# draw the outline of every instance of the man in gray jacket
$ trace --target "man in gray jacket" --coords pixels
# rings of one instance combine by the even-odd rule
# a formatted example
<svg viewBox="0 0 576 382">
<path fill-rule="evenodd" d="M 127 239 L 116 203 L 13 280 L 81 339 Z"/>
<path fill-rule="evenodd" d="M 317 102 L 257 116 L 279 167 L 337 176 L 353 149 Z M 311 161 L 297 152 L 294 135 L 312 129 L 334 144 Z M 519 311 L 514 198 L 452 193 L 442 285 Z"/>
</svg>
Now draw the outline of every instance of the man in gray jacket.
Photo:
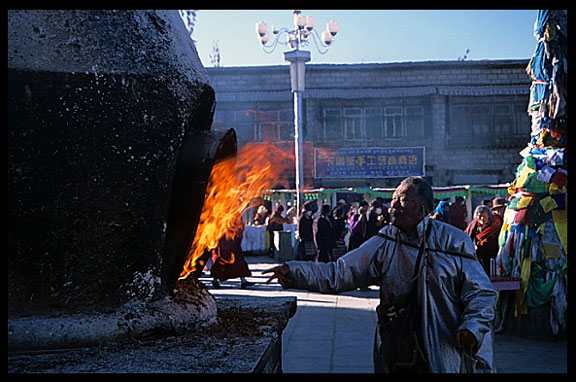
<svg viewBox="0 0 576 382">
<path fill-rule="evenodd" d="M 428 213 L 433 209 L 433 195 L 431 185 L 422 177 L 408 177 L 401 182 L 394 193 L 390 208 L 391 224 L 382 228 L 378 234 L 356 249 L 330 263 L 318 263 L 291 261 L 263 272 L 273 274 L 268 281 L 276 278 L 284 288 L 304 289 L 326 293 L 337 293 L 373 285 L 380 285 L 380 304 L 377 309 L 378 321 L 374 343 L 374 372 L 494 372 L 492 323 L 497 293 L 476 257 L 473 243 L 464 232 L 450 225 L 429 218 Z"/>
</svg>

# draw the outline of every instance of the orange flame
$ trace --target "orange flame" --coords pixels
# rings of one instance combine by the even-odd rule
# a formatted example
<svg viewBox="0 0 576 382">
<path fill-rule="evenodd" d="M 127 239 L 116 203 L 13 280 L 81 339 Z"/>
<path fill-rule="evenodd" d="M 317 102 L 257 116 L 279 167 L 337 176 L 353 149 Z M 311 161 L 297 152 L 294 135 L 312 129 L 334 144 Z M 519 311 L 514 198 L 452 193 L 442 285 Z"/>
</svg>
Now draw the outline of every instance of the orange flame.
<svg viewBox="0 0 576 382">
<path fill-rule="evenodd" d="M 229 238 L 234 236 L 237 218 L 249 206 L 251 199 L 261 196 L 263 192 L 272 188 L 286 176 L 288 168 L 293 168 L 294 157 L 270 143 L 249 143 L 238 150 L 237 158 L 231 157 L 221 160 L 214 164 L 207 187 L 204 204 L 196 234 L 183 269 L 180 275 L 180 279 L 185 279 L 188 275 L 196 270 L 197 260 L 203 255 L 204 251 L 216 248 L 220 239 L 225 235 Z"/>
</svg>

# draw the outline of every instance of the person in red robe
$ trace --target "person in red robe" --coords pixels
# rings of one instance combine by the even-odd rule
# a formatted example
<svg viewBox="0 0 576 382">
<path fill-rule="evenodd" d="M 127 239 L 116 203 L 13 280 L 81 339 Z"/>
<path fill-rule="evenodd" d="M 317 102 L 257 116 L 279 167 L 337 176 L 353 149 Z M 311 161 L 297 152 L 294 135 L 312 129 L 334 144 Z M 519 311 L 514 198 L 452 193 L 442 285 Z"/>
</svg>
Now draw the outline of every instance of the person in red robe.
<svg viewBox="0 0 576 382">
<path fill-rule="evenodd" d="M 490 275 L 490 259 L 496 258 L 499 249 L 498 238 L 502 224 L 500 219 L 496 218 L 488 207 L 484 205 L 480 205 L 475 210 L 474 215 L 475 219 L 471 221 L 465 231 L 470 237 L 475 245 L 477 257 L 489 277 Z"/>
<path fill-rule="evenodd" d="M 241 288 L 243 289 L 255 284 L 246 280 L 246 277 L 251 276 L 251 272 L 244 258 L 241 246 L 244 230 L 244 226 L 240 215 L 238 215 L 233 226 L 230 231 L 233 235 L 223 235 L 216 248 L 212 249 L 212 266 L 210 271 L 213 278 L 212 285 L 216 288 L 220 287 L 219 281 L 224 281 L 230 279 L 237 278 L 241 278 Z"/>
</svg>

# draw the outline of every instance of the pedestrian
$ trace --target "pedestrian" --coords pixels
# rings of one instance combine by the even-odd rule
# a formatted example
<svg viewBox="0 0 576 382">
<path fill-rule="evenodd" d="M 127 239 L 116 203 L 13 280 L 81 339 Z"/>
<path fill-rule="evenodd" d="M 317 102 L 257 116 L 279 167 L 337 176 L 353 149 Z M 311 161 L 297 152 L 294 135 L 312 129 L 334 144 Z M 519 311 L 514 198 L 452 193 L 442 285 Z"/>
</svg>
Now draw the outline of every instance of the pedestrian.
<svg viewBox="0 0 576 382">
<path fill-rule="evenodd" d="M 257 212 L 252 221 L 253 225 L 258 226 L 262 226 L 266 224 L 266 220 L 268 216 L 268 210 L 264 205 L 260 205 L 257 210 Z"/>
<path fill-rule="evenodd" d="M 291 224 L 297 224 L 296 215 L 297 210 L 296 209 L 295 207 L 291 207 L 286 211 L 286 214 L 287 224 L 293 225 Z"/>
<path fill-rule="evenodd" d="M 389 207 L 387 203 L 385 198 L 379 196 L 375 198 L 377 199 L 376 200 L 380 202 L 382 210 L 382 214 L 385 221 L 385 224 L 383 225 L 389 224 L 390 220 L 389 211 L 388 213 Z"/>
<path fill-rule="evenodd" d="M 506 208 L 506 199 L 499 197 L 497 197 L 492 200 L 492 206 L 491 210 L 493 215 L 498 218 L 499 218 L 501 223 L 503 221 L 504 215 Z"/>
<path fill-rule="evenodd" d="M 332 212 L 332 217 L 333 227 L 335 242 L 335 247 L 333 251 L 334 260 L 335 259 L 339 258 L 347 252 L 347 247 L 345 239 L 348 231 L 346 227 L 347 222 L 345 217 L 346 213 L 344 209 L 341 205 L 337 205 Z"/>
<path fill-rule="evenodd" d="M 359 204 L 357 211 L 351 215 L 349 219 L 350 233 L 348 251 L 352 250 L 359 247 L 364 243 L 366 236 L 367 223 L 367 219 L 366 215 L 368 211 L 368 204 L 365 200 L 361 200 Z"/>
<path fill-rule="evenodd" d="M 213 278 L 212 285 L 216 288 L 220 288 L 219 281 L 223 281 L 235 278 L 240 278 L 241 282 L 241 288 L 244 289 L 255 284 L 248 281 L 245 278 L 252 275 L 244 258 L 241 245 L 244 228 L 240 213 L 236 218 L 233 225 L 227 234 L 223 235 L 219 241 L 217 247 L 211 250 L 212 258 L 212 265 L 210 271 Z"/>
<path fill-rule="evenodd" d="M 269 255 L 273 258 L 274 250 L 274 231 L 284 231 L 284 224 L 289 222 L 283 213 L 285 208 L 280 204 L 278 204 L 273 214 L 266 219 L 266 226 L 267 234 L 269 238 Z"/>
<path fill-rule="evenodd" d="M 367 213 L 366 226 L 366 233 L 364 241 L 377 234 L 380 229 L 387 224 L 387 219 L 384 213 L 383 207 L 381 201 L 377 199 L 373 199 L 370 204 L 370 207 Z"/>
<path fill-rule="evenodd" d="M 479 205 L 474 212 L 474 218 L 467 227 L 465 231 L 473 241 L 478 259 L 485 271 L 487 275 L 490 275 L 490 259 L 495 259 L 499 251 L 498 239 L 502 223 L 500 219 L 494 217 L 489 207 L 485 205 Z"/>
<path fill-rule="evenodd" d="M 359 202 L 353 202 L 348 210 L 347 215 L 347 220 L 350 221 L 352 216 L 358 212 L 359 206 L 360 208 Z"/>
<path fill-rule="evenodd" d="M 266 223 L 267 229 L 272 236 L 274 231 L 283 231 L 283 224 L 288 223 L 288 220 L 283 213 L 284 209 L 283 205 L 279 204 L 278 205 L 272 215 L 267 218 Z"/>
<path fill-rule="evenodd" d="M 330 204 L 324 204 L 321 208 L 319 217 L 314 222 L 315 230 L 315 239 L 318 250 L 318 261 L 324 262 L 328 262 L 333 260 L 332 252 L 335 247 L 336 242 L 334 234 L 333 222 L 330 216 Z"/>
<path fill-rule="evenodd" d="M 297 257 L 298 260 L 309 261 L 315 261 L 317 256 L 317 249 L 314 241 L 313 224 L 314 203 L 307 201 L 302 205 L 302 213 L 298 221 L 297 229 L 299 242 L 298 244 Z"/>
<path fill-rule="evenodd" d="M 338 293 L 369 285 L 380 285 L 380 304 L 378 308 L 378 322 L 374 346 L 374 366 L 376 372 L 422 371 L 444 373 L 465 371 L 488 372 L 493 371 L 493 340 L 492 323 L 497 294 L 476 258 L 472 242 L 464 232 L 448 224 L 443 224 L 427 216 L 433 205 L 433 195 L 431 185 L 422 177 L 408 177 L 401 182 L 394 192 L 390 210 L 391 223 L 363 245 L 331 263 L 311 263 L 291 261 L 264 271 L 273 275 L 267 281 L 277 279 L 284 288 L 306 289 L 326 293 Z"/>
<path fill-rule="evenodd" d="M 431 218 L 434 219 L 447 223 L 449 222 L 450 207 L 450 203 L 447 201 L 440 201 L 434 210 L 432 211 Z"/>
<path fill-rule="evenodd" d="M 351 207 L 347 202 L 345 199 L 342 198 L 337 201 L 337 206 L 341 207 L 345 218 L 348 216 L 348 212 L 350 211 Z"/>
<path fill-rule="evenodd" d="M 458 196 L 455 198 L 455 202 L 450 205 L 449 219 L 449 223 L 456 227 L 461 228 L 459 229 L 465 230 L 468 224 L 467 221 L 467 210 L 463 196 Z"/>
</svg>

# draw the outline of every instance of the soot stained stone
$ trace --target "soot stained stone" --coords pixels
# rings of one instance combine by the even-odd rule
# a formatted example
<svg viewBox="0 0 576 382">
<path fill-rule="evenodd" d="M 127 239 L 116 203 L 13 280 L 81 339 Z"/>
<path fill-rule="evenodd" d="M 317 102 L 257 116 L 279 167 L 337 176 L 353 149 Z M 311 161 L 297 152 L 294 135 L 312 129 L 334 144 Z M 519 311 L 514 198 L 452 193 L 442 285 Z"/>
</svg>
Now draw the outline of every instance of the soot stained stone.
<svg viewBox="0 0 576 382">
<path fill-rule="evenodd" d="M 199 218 L 207 177 L 223 136 L 210 132 L 214 106 L 214 93 L 193 45 L 176 11 L 112 10 L 19 10 L 8 12 L 8 315 L 54 311 L 83 311 L 117 306 L 131 300 L 155 300 L 166 296 L 173 289 Z M 172 235 L 180 219 L 172 217 L 181 209 L 173 203 L 180 198 L 194 207 L 184 206 L 188 234 Z M 202 139 L 209 142 L 194 152 L 197 165 L 182 164 L 182 150 Z M 184 175 L 195 179 L 195 187 L 185 199 L 180 196 L 190 191 L 191 183 L 176 179 Z M 226 138 L 233 141 L 228 151 L 235 153 L 235 135 L 229 133 Z"/>
</svg>

